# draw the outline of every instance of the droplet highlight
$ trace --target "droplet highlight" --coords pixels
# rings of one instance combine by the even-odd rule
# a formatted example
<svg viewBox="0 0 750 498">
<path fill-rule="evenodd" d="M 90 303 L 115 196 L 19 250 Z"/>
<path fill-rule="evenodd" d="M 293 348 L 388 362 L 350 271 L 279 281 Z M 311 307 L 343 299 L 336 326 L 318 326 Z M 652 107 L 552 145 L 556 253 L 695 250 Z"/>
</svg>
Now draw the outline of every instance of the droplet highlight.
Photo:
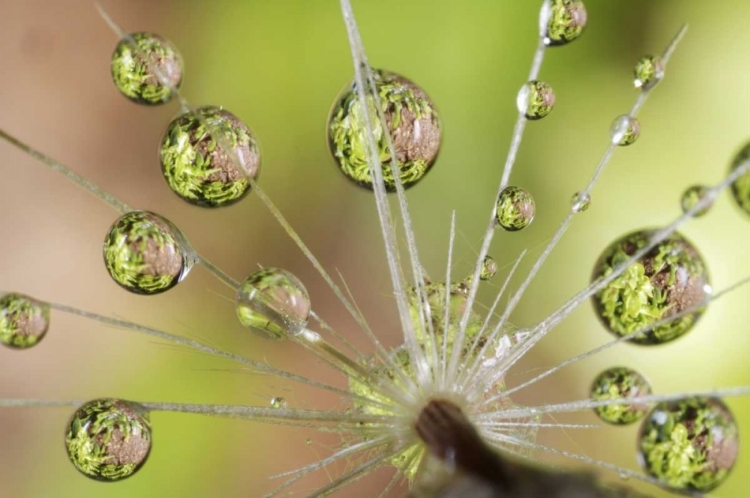
<svg viewBox="0 0 750 498">
<path fill-rule="evenodd" d="M 643 90 L 649 90 L 662 80 L 664 76 L 665 70 L 663 62 L 660 56 L 650 55 L 646 55 L 637 62 L 634 68 L 634 86 Z"/>
<path fill-rule="evenodd" d="M 516 102 L 518 111 L 528 120 L 538 120 L 548 115 L 554 108 L 556 97 L 551 85 L 545 82 L 533 80 L 528 82 L 522 86 L 518 93 Z"/>
<path fill-rule="evenodd" d="M 612 144 L 620 146 L 627 146 L 632 144 L 640 137 L 640 124 L 636 118 L 628 115 L 622 115 L 615 118 L 610 129 L 610 135 Z"/>
<path fill-rule="evenodd" d="M 9 293 L 0 297 L 0 342 L 6 346 L 16 349 L 25 349 L 35 346 L 46 334 L 49 327 L 50 309 L 48 304 L 19 293 Z"/>
<path fill-rule="evenodd" d="M 579 0 L 546 0 L 543 5 L 540 14 L 540 30 L 543 41 L 547 46 L 561 46 L 577 39 L 583 32 L 587 23 L 587 13 L 584 3 Z"/>
<path fill-rule="evenodd" d="M 613 367 L 605 370 L 596 377 L 591 386 L 591 399 L 597 401 L 622 399 L 626 400 L 650 395 L 652 391 L 648 381 L 639 373 L 631 368 L 623 367 Z M 604 422 L 614 425 L 627 425 L 641 420 L 649 408 L 647 404 L 627 404 L 623 403 L 596 407 L 593 412 Z"/>
<path fill-rule="evenodd" d="M 521 188 L 513 186 L 508 186 L 500 194 L 496 206 L 496 220 L 499 226 L 508 231 L 518 231 L 523 229 L 530 225 L 534 218 L 535 214 L 535 203 L 533 198 L 529 192 Z"/>
</svg>

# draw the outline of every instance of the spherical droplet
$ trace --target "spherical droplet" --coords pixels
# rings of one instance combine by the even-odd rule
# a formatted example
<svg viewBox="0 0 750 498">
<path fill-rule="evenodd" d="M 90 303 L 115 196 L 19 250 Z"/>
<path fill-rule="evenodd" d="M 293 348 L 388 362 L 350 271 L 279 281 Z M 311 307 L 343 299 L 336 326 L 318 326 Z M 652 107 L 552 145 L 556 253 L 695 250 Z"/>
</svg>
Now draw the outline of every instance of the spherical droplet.
<svg viewBox="0 0 750 498">
<path fill-rule="evenodd" d="M 546 0 L 543 5 L 540 14 L 540 30 L 544 43 L 548 46 L 558 46 L 566 44 L 576 39 L 582 34 L 587 22 L 587 13 L 583 2 L 579 0 Z"/>
<path fill-rule="evenodd" d="M 18 293 L 9 293 L 0 297 L 0 342 L 12 348 L 23 349 L 29 348 L 37 344 L 45 335 L 49 326 L 49 308 L 48 304 Z"/>
<path fill-rule="evenodd" d="M 701 185 L 693 185 L 684 191 L 681 198 L 681 206 L 683 213 L 687 213 L 701 201 L 705 197 L 708 187 Z M 714 202 L 710 202 L 702 208 L 695 211 L 693 215 L 695 217 L 700 217 L 706 214 L 711 208 Z"/>
<path fill-rule="evenodd" d="M 480 272 L 480 279 L 484 281 L 490 280 L 497 274 L 498 268 L 496 261 L 490 256 L 485 256 L 482 265 Z"/>
<path fill-rule="evenodd" d="M 128 35 L 118 43 L 112 56 L 111 65 L 112 77 L 117 88 L 124 96 L 136 103 L 148 105 L 158 105 L 170 101 L 181 84 L 183 75 L 183 61 L 177 50 L 169 41 L 158 35 L 150 33 L 140 32 Z"/>
<path fill-rule="evenodd" d="M 613 280 L 592 298 L 598 316 L 607 329 L 616 336 L 621 337 L 637 332 L 704 302 L 711 294 L 708 271 L 705 262 L 693 244 L 675 231 Z M 603 252 L 595 266 L 592 280 L 608 276 L 631 256 L 649 244 L 655 230 L 642 230 L 630 233 L 616 240 Z M 662 344 L 674 340 L 689 331 L 704 311 L 704 307 L 699 307 L 695 311 L 655 327 L 650 331 L 636 335 L 630 341 L 637 344 L 648 345 Z"/>
<path fill-rule="evenodd" d="M 535 215 L 535 203 L 533 198 L 530 193 L 523 189 L 513 186 L 509 186 L 502 191 L 499 196 L 496 207 L 496 219 L 499 225 L 504 229 L 508 231 L 516 231 L 521 230 L 528 226 L 533 220 Z"/>
<path fill-rule="evenodd" d="M 86 476 L 99 481 L 118 481 L 131 476 L 143 466 L 150 452 L 152 437 L 148 410 L 136 403 L 115 399 L 98 399 L 86 403 L 76 410 L 68 424 L 66 434 L 66 446 L 69 458 L 75 467 Z"/>
<path fill-rule="evenodd" d="M 614 145 L 625 146 L 633 144 L 637 140 L 640 135 L 640 125 L 637 119 L 628 115 L 620 115 L 613 122 L 610 131 L 611 141 Z"/>
<path fill-rule="evenodd" d="M 634 70 L 634 86 L 643 90 L 648 90 L 657 84 L 664 76 L 664 65 L 660 56 L 648 55 L 641 58 L 636 64 Z"/>
<path fill-rule="evenodd" d="M 285 270 L 274 268 L 266 268 L 255 272 L 246 279 L 239 288 L 236 297 L 236 309 L 238 317 L 241 323 L 255 333 L 267 339 L 283 339 L 301 332 L 306 327 L 310 312 L 311 306 L 308 294 L 302 283 L 293 275 Z"/>
<path fill-rule="evenodd" d="M 556 99 L 554 91 L 548 83 L 534 80 L 528 82 L 522 86 L 517 95 L 517 110 L 530 120 L 537 120 L 546 116 L 552 111 Z"/>
<path fill-rule="evenodd" d="M 590 194 L 583 192 L 576 192 L 571 199 L 571 207 L 572 211 L 578 213 L 586 211 L 589 207 L 591 202 Z"/>
<path fill-rule="evenodd" d="M 739 453 L 739 435 L 737 423 L 728 407 L 720 399 L 704 397 L 694 397 L 682 400 L 659 403 L 652 410 L 642 424 L 638 440 L 639 460 L 645 471 L 674 491 L 681 491 L 705 493 L 713 490 L 723 482 L 732 470 Z"/>
<path fill-rule="evenodd" d="M 591 389 L 591 398 L 596 401 L 618 399 L 630 399 L 650 395 L 651 388 L 647 380 L 639 373 L 627 367 L 613 367 L 605 370 L 598 375 L 593 382 Z M 615 425 L 625 425 L 633 423 L 641 419 L 648 410 L 648 404 L 618 404 L 595 407 L 594 412 L 604 422 Z"/>
<path fill-rule="evenodd" d="M 111 276 L 120 286 L 134 293 L 150 295 L 166 291 L 181 281 L 189 272 L 194 262 L 192 251 L 181 231 L 168 220 L 154 213 L 143 211 L 133 211 L 123 215 L 115 221 L 106 235 L 103 248 L 105 264 Z"/>
<path fill-rule="evenodd" d="M 430 97 L 417 85 L 403 76 L 383 70 L 373 69 L 373 75 L 383 114 L 393 141 L 402 185 L 406 188 L 415 184 L 424 177 L 436 161 L 441 146 L 442 130 L 438 112 Z M 345 88 L 337 98 L 329 115 L 327 128 L 329 149 L 337 166 L 348 179 L 365 188 L 372 189 L 373 180 L 370 174 L 367 158 L 368 144 L 366 118 L 356 92 L 356 83 L 353 82 Z M 367 95 L 369 113 L 381 163 L 386 190 L 395 191 L 395 182 L 391 168 L 391 156 L 386 136 L 380 122 L 373 97 Z"/>
<path fill-rule="evenodd" d="M 261 153 L 256 139 L 252 131 L 230 112 L 214 106 L 206 106 L 180 115 L 171 122 L 164 133 L 159 150 L 162 173 L 170 189 L 187 202 L 204 207 L 228 206 L 242 199 L 251 190 L 248 178 L 257 179 L 261 163 Z"/>
<path fill-rule="evenodd" d="M 750 169 L 737 178 L 731 186 L 732 197 L 736 203 L 745 213 L 750 214 Z M 734 158 L 730 167 L 730 173 L 736 169 L 742 166 L 748 161 L 750 161 L 750 142 L 747 142 L 737 153 Z"/>
<path fill-rule="evenodd" d="M 278 409 L 282 408 L 285 408 L 287 405 L 285 398 L 281 397 L 273 397 L 270 402 L 272 408 Z"/>
</svg>

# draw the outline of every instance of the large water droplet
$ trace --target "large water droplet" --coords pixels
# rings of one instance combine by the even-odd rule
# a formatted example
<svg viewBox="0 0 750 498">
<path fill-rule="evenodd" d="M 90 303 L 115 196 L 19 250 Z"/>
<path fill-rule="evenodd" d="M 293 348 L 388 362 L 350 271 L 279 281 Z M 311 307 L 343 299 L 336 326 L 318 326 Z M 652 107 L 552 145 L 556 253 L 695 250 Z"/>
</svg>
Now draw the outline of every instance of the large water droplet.
<svg viewBox="0 0 750 498">
<path fill-rule="evenodd" d="M 695 491 L 702 493 L 712 491 L 724 481 L 734 467 L 739 451 L 739 435 L 737 423 L 728 407 L 719 398 L 695 397 L 687 399 L 656 404 L 642 425 L 638 439 L 639 461 L 646 472 L 674 491 Z"/>
<path fill-rule="evenodd" d="M 530 120 L 538 120 L 548 115 L 554 107 L 556 99 L 554 91 L 548 83 L 534 80 L 526 83 L 522 86 L 517 95 L 517 110 Z"/>
<path fill-rule="evenodd" d="M 584 5 L 581 0 L 546 0 L 543 5 L 540 14 L 540 33 L 543 38 L 544 43 L 548 46 L 558 46 L 563 45 L 575 40 L 582 34 L 587 22 L 587 13 Z"/>
<path fill-rule="evenodd" d="M 664 75 L 664 65 L 660 56 L 648 55 L 641 58 L 636 64 L 634 68 L 634 86 L 643 90 L 647 90 L 653 87 L 663 79 Z"/>
<path fill-rule="evenodd" d="M 684 191 L 681 197 L 681 206 L 683 213 L 687 213 L 689 211 L 695 206 L 705 197 L 708 187 L 701 185 L 693 185 Z M 696 211 L 693 215 L 695 217 L 700 217 L 706 214 L 711 208 L 714 202 L 709 202 L 702 208 Z"/>
<path fill-rule="evenodd" d="M 152 437 L 148 410 L 136 403 L 115 399 L 98 399 L 86 403 L 76 410 L 68 424 L 66 434 L 66 446 L 69 458 L 76 468 L 86 476 L 99 481 L 119 481 L 132 475 L 144 465 L 150 452 Z"/>
<path fill-rule="evenodd" d="M 571 210 L 576 213 L 585 212 L 589 207 L 591 202 L 591 198 L 589 194 L 584 192 L 576 192 L 571 199 Z"/>
<path fill-rule="evenodd" d="M 49 308 L 48 304 L 18 293 L 9 293 L 0 297 L 0 342 L 8 347 L 19 349 L 29 348 L 37 344 L 46 334 L 49 326 Z"/>
<path fill-rule="evenodd" d="M 138 294 L 156 294 L 168 290 L 186 277 L 195 261 L 190 247 L 181 231 L 168 220 L 154 213 L 143 211 L 133 211 L 123 215 L 115 221 L 106 235 L 103 248 L 105 264 L 112 278 L 125 289 Z"/>
<path fill-rule="evenodd" d="M 423 178 L 436 161 L 441 146 L 442 129 L 437 109 L 428 95 L 417 85 L 403 76 L 383 70 L 373 69 L 373 76 L 383 112 L 395 149 L 401 181 L 404 187 L 410 187 Z M 372 182 L 367 159 L 367 122 L 356 92 L 356 83 L 353 82 L 345 88 L 336 99 L 328 119 L 328 144 L 335 163 L 346 177 L 361 186 L 372 190 Z M 386 190 L 395 191 L 395 183 L 390 164 L 391 156 L 384 131 L 379 120 L 373 96 L 367 95 L 369 113 L 378 150 Z"/>
<path fill-rule="evenodd" d="M 516 231 L 524 229 L 533 221 L 535 214 L 535 203 L 533 198 L 529 192 L 518 187 L 510 186 L 504 189 L 499 195 L 496 207 L 496 220 L 501 227 L 508 231 Z"/>
<path fill-rule="evenodd" d="M 707 267 L 699 252 L 686 238 L 676 232 L 666 238 L 612 281 L 601 291 L 592 297 L 597 314 L 607 329 L 618 337 L 629 335 L 698 305 L 708 298 L 711 292 Z M 613 242 L 601 255 L 594 268 L 592 280 L 609 275 L 617 267 L 638 251 L 649 244 L 655 230 L 642 230 L 627 234 Z M 634 343 L 644 345 L 662 344 L 674 340 L 689 331 L 702 314 L 704 307 L 629 339 Z"/>
<path fill-rule="evenodd" d="M 236 309 L 239 320 L 243 325 L 262 337 L 269 339 L 283 339 L 297 334 L 304 330 L 307 324 L 311 308 L 308 294 L 302 283 L 292 274 L 284 270 L 276 268 L 266 268 L 255 272 L 246 279 L 239 288 L 236 297 Z"/>
<path fill-rule="evenodd" d="M 180 87 L 184 71 L 182 58 L 174 46 L 167 40 L 159 35 L 143 32 L 136 32 L 120 40 L 115 49 L 111 59 L 111 73 L 116 87 L 124 96 L 136 103 L 148 105 L 159 105 L 170 101 L 174 96 L 174 90 Z"/>
<path fill-rule="evenodd" d="M 636 118 L 628 115 L 622 115 L 615 118 L 610 128 L 611 141 L 614 145 L 625 146 L 633 144 L 637 140 L 640 135 L 640 124 Z"/>
<path fill-rule="evenodd" d="M 632 369 L 625 367 L 613 367 L 605 370 L 596 377 L 591 386 L 591 398 L 596 401 L 618 399 L 630 399 L 650 395 L 651 388 L 647 380 L 639 373 Z M 625 425 L 633 423 L 641 419 L 646 413 L 648 409 L 648 404 L 617 404 L 596 407 L 594 411 L 601 420 L 607 423 L 615 425 Z"/>
<path fill-rule="evenodd" d="M 256 179 L 260 171 L 261 155 L 257 141 L 252 131 L 232 113 L 214 106 L 206 106 L 180 115 L 171 122 L 163 135 L 159 150 L 162 173 L 170 189 L 187 202 L 204 207 L 218 207 L 230 205 L 242 199 L 250 190 L 249 178 Z"/>
</svg>

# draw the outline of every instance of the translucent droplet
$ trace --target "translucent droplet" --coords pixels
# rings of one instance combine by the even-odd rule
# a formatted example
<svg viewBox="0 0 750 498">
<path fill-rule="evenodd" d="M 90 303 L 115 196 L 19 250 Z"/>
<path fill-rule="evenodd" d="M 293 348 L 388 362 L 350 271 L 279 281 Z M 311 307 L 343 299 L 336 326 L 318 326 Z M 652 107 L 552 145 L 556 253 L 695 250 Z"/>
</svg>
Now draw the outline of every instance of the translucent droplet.
<svg viewBox="0 0 750 498">
<path fill-rule="evenodd" d="M 613 280 L 592 298 L 598 316 L 607 329 L 616 336 L 621 337 L 640 331 L 660 321 L 697 306 L 709 297 L 711 293 L 709 274 L 705 263 L 695 246 L 675 231 Z M 609 275 L 617 267 L 638 251 L 648 245 L 655 230 L 642 230 L 627 234 L 613 242 L 601 255 L 594 268 L 592 280 Z M 702 307 L 679 318 L 655 327 L 650 331 L 635 336 L 630 342 L 643 345 L 661 344 L 674 340 L 689 331 L 704 311 Z"/>
<path fill-rule="evenodd" d="M 548 46 L 558 46 L 563 45 L 575 40 L 582 34 L 587 22 L 587 13 L 583 2 L 579 0 L 546 0 L 543 5 L 540 14 L 540 33 L 543 38 L 544 43 Z"/>
<path fill-rule="evenodd" d="M 708 187 L 701 185 L 693 185 L 684 191 L 681 198 L 681 206 L 683 213 L 687 213 L 702 200 L 708 191 Z M 693 215 L 695 217 L 700 217 L 706 214 L 711 208 L 714 202 L 710 202 L 702 208 L 696 211 Z"/>
<path fill-rule="evenodd" d="M 312 440 L 309 438 L 308 437 L 305 441 L 305 444 L 309 446 L 312 444 Z"/>
<path fill-rule="evenodd" d="M 18 293 L 9 293 L 0 297 L 0 342 L 12 348 L 23 349 L 29 348 L 37 344 L 46 335 L 49 325 L 49 308 L 48 304 Z"/>
<path fill-rule="evenodd" d="M 308 294 L 302 283 L 293 275 L 285 270 L 274 268 L 266 268 L 255 272 L 246 279 L 239 288 L 236 297 L 236 307 L 238 318 L 243 325 L 262 337 L 269 339 L 283 339 L 301 332 L 306 327 L 310 312 L 311 306 Z"/>
<path fill-rule="evenodd" d="M 533 221 L 535 214 L 535 203 L 533 198 L 530 193 L 523 189 L 513 186 L 509 186 L 502 191 L 499 196 L 496 207 L 496 220 L 501 227 L 508 231 L 516 231 L 524 229 Z"/>
<path fill-rule="evenodd" d="M 745 213 L 750 214 L 750 171 L 748 171 L 737 178 L 731 186 L 732 197 L 736 203 Z M 750 142 L 747 142 L 737 153 L 734 158 L 730 167 L 730 173 L 750 160 Z"/>
<path fill-rule="evenodd" d="M 124 96 L 136 103 L 148 105 L 158 105 L 170 101 L 174 96 L 174 90 L 180 87 L 183 75 L 183 61 L 177 50 L 169 41 L 158 35 L 150 33 L 140 32 L 130 34 L 118 43 L 112 56 L 111 65 L 112 77 L 117 88 Z"/>
<path fill-rule="evenodd" d="M 142 406 L 136 403 L 115 399 L 98 399 L 86 403 L 76 410 L 68 424 L 66 434 L 66 446 L 69 458 L 75 467 L 86 476 L 99 481 L 119 481 L 132 475 L 144 465 L 150 452 L 152 439 L 150 419 L 148 411 Z"/>
<path fill-rule="evenodd" d="M 648 90 L 654 86 L 664 78 L 664 65 L 660 56 L 648 55 L 641 58 L 636 64 L 634 70 L 634 86 L 643 90 Z"/>
<path fill-rule="evenodd" d="M 729 408 L 719 398 L 695 397 L 683 400 L 659 403 L 652 410 L 642 424 L 638 440 L 639 460 L 644 470 L 669 488 L 676 491 L 705 493 L 714 490 L 726 479 L 736 462 L 739 451 L 739 433 L 737 424 Z"/>
<path fill-rule="evenodd" d="M 287 404 L 286 400 L 282 397 L 273 397 L 270 402 L 272 408 L 278 409 L 282 408 L 286 408 Z"/>
<path fill-rule="evenodd" d="M 534 80 L 528 82 L 522 86 L 517 95 L 517 110 L 530 120 L 538 120 L 548 115 L 553 109 L 556 99 L 554 91 L 548 83 Z"/>
<path fill-rule="evenodd" d="M 613 367 L 605 370 L 596 377 L 591 386 L 591 398 L 596 401 L 618 399 L 630 399 L 650 395 L 651 388 L 647 380 L 639 373 L 632 369 L 625 367 Z M 607 423 L 615 425 L 627 425 L 642 419 L 648 410 L 648 404 L 618 404 L 595 407 L 594 411 L 601 420 Z"/>
<path fill-rule="evenodd" d="M 405 188 L 412 186 L 422 179 L 435 163 L 441 146 L 442 130 L 438 112 L 430 97 L 417 85 L 401 75 L 383 70 L 372 69 L 377 91 L 399 163 L 400 179 Z M 356 92 L 356 84 L 353 82 L 345 88 L 336 99 L 329 115 L 327 128 L 329 149 L 337 166 L 348 179 L 365 188 L 372 189 L 373 180 L 370 175 L 367 157 L 368 144 L 366 118 Z M 395 183 L 391 168 L 391 156 L 375 105 L 374 99 L 368 95 L 367 100 L 375 138 L 382 167 L 384 182 L 387 190 L 395 191 Z"/>
<path fill-rule="evenodd" d="M 156 294 L 168 290 L 185 278 L 194 264 L 194 258 L 190 247 L 181 231 L 168 220 L 154 213 L 146 211 L 132 211 L 121 216 L 110 228 L 105 238 L 103 248 L 105 264 L 112 278 L 122 287 L 137 294 Z"/>
<path fill-rule="evenodd" d="M 590 207 L 591 199 L 590 195 L 584 192 L 576 192 L 571 199 L 571 207 L 572 211 L 578 213 L 586 211 Z"/>
<path fill-rule="evenodd" d="M 484 281 L 491 280 L 496 274 L 498 270 L 497 264 L 493 258 L 486 255 L 482 263 L 482 267 L 480 271 L 480 279 Z"/>
<path fill-rule="evenodd" d="M 637 140 L 640 135 L 640 125 L 637 119 L 628 115 L 622 115 L 615 118 L 610 128 L 611 141 L 614 145 L 625 146 L 633 144 Z"/>
<path fill-rule="evenodd" d="M 257 141 L 252 131 L 232 113 L 214 106 L 206 106 L 180 115 L 171 122 L 163 135 L 159 150 L 162 173 L 170 189 L 187 202 L 204 207 L 228 206 L 242 199 L 251 190 L 248 178 L 257 179 L 260 170 L 261 154 Z"/>
</svg>

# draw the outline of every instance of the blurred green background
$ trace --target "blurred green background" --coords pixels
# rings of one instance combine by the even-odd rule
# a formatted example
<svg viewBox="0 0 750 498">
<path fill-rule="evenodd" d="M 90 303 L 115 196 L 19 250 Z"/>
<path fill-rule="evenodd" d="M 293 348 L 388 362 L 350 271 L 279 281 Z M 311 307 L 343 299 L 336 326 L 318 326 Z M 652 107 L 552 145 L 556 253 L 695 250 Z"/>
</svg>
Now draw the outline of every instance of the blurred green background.
<svg viewBox="0 0 750 498">
<path fill-rule="evenodd" d="M 499 234 L 490 252 L 503 266 L 526 247 L 536 256 L 566 212 L 571 194 L 584 186 L 606 146 L 610 121 L 633 105 L 631 67 L 642 54 L 661 52 L 683 21 L 691 28 L 641 115 L 642 137 L 635 145 L 618 151 L 594 193 L 591 209 L 579 217 L 535 281 L 512 319 L 519 325 L 534 324 L 587 284 L 594 260 L 611 240 L 633 229 L 664 224 L 679 215 L 679 196 L 688 184 L 719 182 L 736 150 L 749 138 L 750 74 L 747 65 L 749 3 L 737 0 L 708 5 L 703 1 L 590 0 L 588 29 L 577 43 L 549 50 L 540 76 L 555 88 L 559 102 L 550 116 L 528 126 L 512 181 L 535 194 L 538 219 L 523 233 Z M 326 149 L 325 121 L 331 103 L 353 73 L 345 34 L 335 0 L 180 1 L 110 1 L 105 6 L 126 31 L 151 30 L 171 39 L 181 49 L 187 68 L 183 94 L 194 104 L 223 105 L 255 130 L 264 154 L 260 182 L 328 270 L 340 270 L 376 332 L 391 346 L 400 337 L 371 195 L 347 182 L 335 169 Z M 262 265 L 285 267 L 305 281 L 316 311 L 363 348 L 367 343 L 317 274 L 253 195 L 232 208 L 210 211 L 188 206 L 168 191 L 159 171 L 156 150 L 162 131 L 177 109 L 176 104 L 156 109 L 138 107 L 119 95 L 109 79 L 109 58 L 117 41 L 88 0 L 0 0 L 1 61 L 0 126 L 67 164 L 132 205 L 160 213 L 180 226 L 200 252 L 238 279 Z M 371 63 L 411 77 L 431 95 L 443 115 L 444 143 L 436 168 L 408 194 L 420 249 L 428 273 L 444 273 L 450 212 L 457 211 L 456 274 L 468 273 L 491 207 L 516 116 L 514 96 L 527 75 L 536 41 L 538 2 L 426 0 L 353 1 Z M 228 293 L 199 267 L 173 291 L 149 298 L 127 294 L 111 281 L 102 264 L 100 240 L 117 215 L 105 205 L 9 146 L 0 144 L 2 170 L 0 287 L 169 330 L 338 385 L 345 382 L 298 349 L 253 338 L 237 324 Z M 149 462 L 137 476 L 118 484 L 98 484 L 79 475 L 69 463 L 62 444 L 68 409 L 0 410 L 0 495 L 21 497 L 260 496 L 273 487 L 267 476 L 311 462 L 340 443 L 335 438 L 240 421 L 155 413 L 155 443 Z M 247 374 L 230 365 L 83 320 L 55 314 L 49 336 L 28 352 L 0 350 L 0 397 L 83 399 L 105 396 L 154 401 L 266 404 L 272 395 L 283 395 L 292 406 L 321 408 L 340 401 L 271 378 Z M 572 367 L 518 396 L 519 403 L 543 404 L 583 398 L 593 377 L 607 365 L 628 364 L 646 374 L 658 394 L 750 384 L 749 289 L 741 289 L 715 302 L 691 334 L 663 348 L 617 347 Z M 750 221 L 723 195 L 708 217 L 689 223 L 682 231 L 703 251 L 717 289 L 749 274 Z M 610 339 L 584 304 L 515 369 L 510 385 Z M 539 434 L 542 443 L 636 469 L 634 428 Z M 714 496 L 744 497 L 750 478 L 750 450 L 745 446 L 734 472 Z M 390 475 L 382 472 L 340 496 L 376 495 Z M 729 403 L 742 427 L 750 427 L 750 399 L 730 399 Z M 294 489 L 302 495 L 327 481 L 324 473 Z M 596 422 L 592 414 L 582 413 L 570 420 Z M 566 468 L 581 465 L 539 456 Z"/>
</svg>

